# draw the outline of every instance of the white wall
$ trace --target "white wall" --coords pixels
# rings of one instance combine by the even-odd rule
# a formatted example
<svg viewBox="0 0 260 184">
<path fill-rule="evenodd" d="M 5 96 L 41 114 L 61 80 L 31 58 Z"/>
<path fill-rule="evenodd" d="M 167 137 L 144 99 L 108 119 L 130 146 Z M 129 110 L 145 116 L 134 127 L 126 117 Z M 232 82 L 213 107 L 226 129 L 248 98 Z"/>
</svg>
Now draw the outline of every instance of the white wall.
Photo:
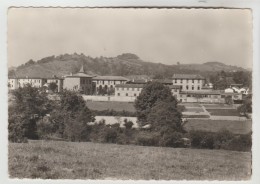
<svg viewBox="0 0 260 184">
<path fill-rule="evenodd" d="M 131 97 L 127 96 L 129 97 L 115 96 L 94 96 L 86 95 L 82 95 L 83 99 L 87 101 L 111 101 L 126 102 L 134 102 L 136 98 L 135 97 Z"/>
<path fill-rule="evenodd" d="M 102 120 L 105 120 L 105 124 L 107 124 L 111 125 L 117 123 L 121 124 L 120 125 L 120 127 L 124 127 L 124 120 L 127 119 L 128 121 L 132 121 L 133 123 L 133 128 L 137 128 L 139 127 L 137 123 L 137 118 L 135 117 L 129 117 L 113 116 L 95 116 L 95 122 L 92 123 L 97 123 Z"/>
</svg>

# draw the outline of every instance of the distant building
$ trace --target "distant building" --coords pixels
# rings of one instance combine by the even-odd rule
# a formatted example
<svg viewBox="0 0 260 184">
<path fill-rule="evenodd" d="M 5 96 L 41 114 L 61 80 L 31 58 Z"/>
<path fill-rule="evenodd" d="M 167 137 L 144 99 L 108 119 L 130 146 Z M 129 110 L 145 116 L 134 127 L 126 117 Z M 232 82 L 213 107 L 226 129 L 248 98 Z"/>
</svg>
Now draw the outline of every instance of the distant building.
<svg viewBox="0 0 260 184">
<path fill-rule="evenodd" d="M 56 77 L 57 76 L 53 76 L 53 78 L 50 78 L 44 79 L 44 83 L 46 83 L 44 85 L 48 87 L 50 87 L 48 86 L 52 83 L 55 83 L 57 86 L 57 92 L 61 92 L 63 89 L 63 85 L 64 79 Z"/>
<path fill-rule="evenodd" d="M 65 76 L 64 81 L 64 86 L 63 88 L 68 90 L 77 91 L 87 95 L 92 95 L 93 93 L 93 87 L 94 85 L 92 83 L 92 76 L 89 75 L 84 72 L 83 65 L 78 73 Z"/>
<path fill-rule="evenodd" d="M 17 77 L 9 78 L 8 81 L 8 85 L 9 89 L 13 90 L 14 89 L 18 89 L 19 87 L 23 88 L 25 86 L 29 84 L 33 87 L 40 88 L 44 86 L 46 84 L 48 84 L 52 82 L 56 83 L 58 88 L 58 92 L 60 92 L 62 90 L 63 86 L 63 79 L 55 76 L 49 78 L 45 78 L 31 77 L 25 76 L 27 77 Z"/>
<path fill-rule="evenodd" d="M 17 78 L 8 78 L 8 89 L 13 90 L 18 88 L 18 82 Z"/>
<path fill-rule="evenodd" d="M 95 90 L 96 94 L 100 95 L 108 94 L 110 95 L 115 93 L 115 85 L 121 84 L 125 84 L 129 79 L 126 78 L 121 76 L 96 76 L 95 78 L 94 76 L 92 80 L 95 84 Z"/>
<path fill-rule="evenodd" d="M 201 90 L 205 83 L 205 78 L 199 75 L 183 74 L 174 74 L 172 78 L 173 84 L 174 85 L 180 85 L 182 91 L 197 91 Z"/>
<path fill-rule="evenodd" d="M 225 101 L 224 97 L 220 95 L 222 95 L 223 91 L 215 90 L 211 91 L 181 91 L 180 94 L 179 101 L 182 102 L 191 102 L 208 103 L 224 103 Z"/>
<path fill-rule="evenodd" d="M 115 86 L 115 96 L 122 97 L 135 97 L 139 96 L 140 93 L 144 86 L 144 84 L 119 84 Z"/>
</svg>

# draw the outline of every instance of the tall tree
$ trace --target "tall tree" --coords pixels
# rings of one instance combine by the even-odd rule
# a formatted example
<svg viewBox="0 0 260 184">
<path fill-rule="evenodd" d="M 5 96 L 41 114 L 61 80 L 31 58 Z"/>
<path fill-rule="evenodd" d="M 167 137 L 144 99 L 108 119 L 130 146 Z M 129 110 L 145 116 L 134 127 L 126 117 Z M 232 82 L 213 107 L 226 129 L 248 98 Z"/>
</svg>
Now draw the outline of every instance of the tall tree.
<svg viewBox="0 0 260 184">
<path fill-rule="evenodd" d="M 61 94 L 60 92 L 60 102 L 58 106 L 51 114 L 51 118 L 52 120 L 57 126 L 56 132 L 63 138 L 65 138 L 71 141 L 80 141 L 85 140 L 87 139 L 89 126 L 88 125 L 89 122 L 93 122 L 95 119 L 92 113 L 88 108 L 84 100 L 81 96 L 74 92 L 64 90 Z"/>
<path fill-rule="evenodd" d="M 177 100 L 173 96 L 169 88 L 158 82 L 150 82 L 146 84 L 140 94 L 137 98 L 134 105 L 136 109 L 137 113 L 138 120 L 142 123 L 140 124 L 146 124 L 147 122 L 147 117 L 151 110 L 155 105 L 157 102 L 161 101 L 170 102 L 177 105 Z"/>
<path fill-rule="evenodd" d="M 13 142 L 20 142 L 27 138 L 32 139 L 38 138 L 37 137 L 36 121 L 41 117 L 45 115 L 51 111 L 53 107 L 53 103 L 50 103 L 45 93 L 40 93 L 37 88 L 35 88 L 30 85 L 26 85 L 25 87 L 14 90 L 11 94 L 14 98 L 13 102 L 9 104 L 8 120 L 9 140 Z"/>
</svg>

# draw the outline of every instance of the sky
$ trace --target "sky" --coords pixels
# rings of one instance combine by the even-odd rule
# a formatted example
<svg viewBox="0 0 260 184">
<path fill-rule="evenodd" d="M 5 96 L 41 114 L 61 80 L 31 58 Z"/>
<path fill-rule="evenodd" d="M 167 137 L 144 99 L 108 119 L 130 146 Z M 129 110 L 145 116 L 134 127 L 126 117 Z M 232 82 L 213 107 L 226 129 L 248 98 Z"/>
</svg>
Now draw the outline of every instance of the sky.
<svg viewBox="0 0 260 184">
<path fill-rule="evenodd" d="M 211 61 L 215 61 L 222 62 L 228 65 L 234 65 L 246 68 L 252 68 L 252 18 L 251 11 L 247 9 L 157 9 L 140 9 L 88 8 L 10 8 L 8 12 L 8 66 L 18 66 L 32 59 L 36 61 L 46 56 L 65 54 L 82 53 L 87 56 L 96 57 L 115 57 L 123 53 L 133 53 L 139 56 L 142 60 L 159 63 L 168 64 L 175 64 L 179 61 L 181 64 L 198 63 L 203 63 Z"/>
</svg>

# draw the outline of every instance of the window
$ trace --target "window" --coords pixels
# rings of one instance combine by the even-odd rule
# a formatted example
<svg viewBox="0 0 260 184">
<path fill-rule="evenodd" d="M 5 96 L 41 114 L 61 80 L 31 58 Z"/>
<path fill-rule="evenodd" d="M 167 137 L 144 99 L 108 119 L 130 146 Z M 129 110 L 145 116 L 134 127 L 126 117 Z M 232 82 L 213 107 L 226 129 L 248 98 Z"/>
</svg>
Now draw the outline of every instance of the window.
<svg viewBox="0 0 260 184">
<path fill-rule="evenodd" d="M 136 96 L 135 92 L 134 95 L 135 96 Z"/>
<path fill-rule="evenodd" d="M 124 88 L 122 88 L 122 91 L 124 91 Z"/>
<path fill-rule="evenodd" d="M 181 78 L 180 83 L 182 83 L 182 79 Z"/>
<path fill-rule="evenodd" d="M 186 90 L 188 90 L 188 84 L 186 87 Z"/>
<path fill-rule="evenodd" d="M 128 96 L 128 93 L 126 93 L 126 96 Z"/>
<path fill-rule="evenodd" d="M 194 86 L 192 86 L 192 90 L 194 90 Z"/>
<path fill-rule="evenodd" d="M 126 89 L 129 90 L 129 88 Z"/>
<path fill-rule="evenodd" d="M 182 97 L 182 95 L 179 96 Z"/>
<path fill-rule="evenodd" d="M 192 80 L 192 83 L 194 83 L 194 80 Z"/>
<path fill-rule="evenodd" d="M 173 91 L 178 92 L 178 90 L 176 89 Z"/>
<path fill-rule="evenodd" d="M 120 96 L 120 93 L 118 93 L 117 96 Z"/>
<path fill-rule="evenodd" d="M 197 89 L 200 90 L 200 86 L 198 86 Z"/>
<path fill-rule="evenodd" d="M 139 88 L 137 88 L 137 91 L 139 91 Z"/>
<path fill-rule="evenodd" d="M 132 88 L 132 91 L 134 91 L 134 88 Z"/>
<path fill-rule="evenodd" d="M 191 97 L 191 95 L 187 95 L 187 97 Z"/>
<path fill-rule="evenodd" d="M 175 83 L 177 83 L 177 79 L 175 79 Z"/>
<path fill-rule="evenodd" d="M 184 89 L 182 88 L 184 87 L 180 86 L 180 90 Z"/>
</svg>

